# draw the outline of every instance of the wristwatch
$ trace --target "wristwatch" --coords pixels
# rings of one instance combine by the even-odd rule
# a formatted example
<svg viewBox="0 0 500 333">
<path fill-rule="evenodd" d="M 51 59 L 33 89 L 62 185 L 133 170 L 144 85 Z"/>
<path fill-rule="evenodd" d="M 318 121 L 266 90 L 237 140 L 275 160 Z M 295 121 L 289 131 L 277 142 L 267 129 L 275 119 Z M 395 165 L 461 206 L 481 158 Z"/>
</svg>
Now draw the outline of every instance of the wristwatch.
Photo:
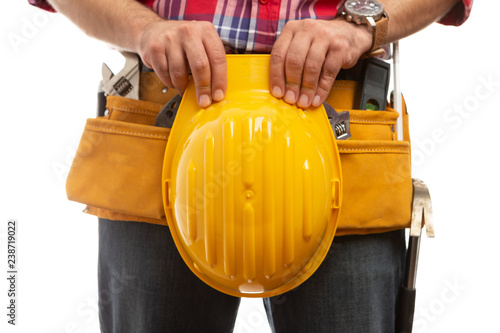
<svg viewBox="0 0 500 333">
<path fill-rule="evenodd" d="M 343 15 L 346 20 L 358 24 L 366 24 L 372 33 L 372 47 L 365 55 L 371 56 L 382 46 L 386 43 L 389 19 L 382 4 L 375 0 L 345 0 Z"/>
</svg>

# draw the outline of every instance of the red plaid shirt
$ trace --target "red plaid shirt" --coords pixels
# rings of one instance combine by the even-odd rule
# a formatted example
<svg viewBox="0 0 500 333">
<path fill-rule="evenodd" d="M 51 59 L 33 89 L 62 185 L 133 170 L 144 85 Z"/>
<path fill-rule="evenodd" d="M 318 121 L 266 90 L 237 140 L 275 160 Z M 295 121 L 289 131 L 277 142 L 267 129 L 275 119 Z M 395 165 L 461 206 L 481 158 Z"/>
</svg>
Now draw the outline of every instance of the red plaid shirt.
<svg viewBox="0 0 500 333">
<path fill-rule="evenodd" d="M 150 7 L 161 16 L 167 19 L 209 21 L 213 23 L 228 51 L 239 53 L 248 53 L 252 52 L 269 53 L 282 28 L 288 20 L 311 18 L 316 19 L 332 19 L 337 15 L 345 0 L 243 0 L 239 1 L 223 0 L 206 0 L 202 1 L 190 0 L 137 0 L 145 5 Z M 461 25 L 469 16 L 473 0 L 462 0 L 445 16 L 438 22 L 448 25 Z M 54 11 L 45 0 L 28 0 L 31 4 L 50 11 Z"/>
</svg>

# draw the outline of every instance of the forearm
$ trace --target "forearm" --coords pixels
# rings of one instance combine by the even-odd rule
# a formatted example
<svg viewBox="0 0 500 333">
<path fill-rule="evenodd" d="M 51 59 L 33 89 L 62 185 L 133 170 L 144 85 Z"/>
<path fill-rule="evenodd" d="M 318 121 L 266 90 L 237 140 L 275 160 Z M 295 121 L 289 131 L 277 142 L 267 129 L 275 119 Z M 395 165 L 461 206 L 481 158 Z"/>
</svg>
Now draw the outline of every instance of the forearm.
<svg viewBox="0 0 500 333">
<path fill-rule="evenodd" d="M 94 38 L 104 41 L 122 49 L 137 52 L 139 45 L 141 35 L 147 25 L 156 21 L 162 20 L 158 15 L 151 10 L 135 0 L 123 0 L 119 1 L 105 0 L 79 0 L 75 1 L 59 0 L 49 0 L 50 3 L 57 11 L 62 13 L 72 21 L 88 35 Z"/>
<path fill-rule="evenodd" d="M 451 10 L 460 0 L 408 0 L 404 1 L 398 0 L 379 0 L 384 6 L 389 18 L 389 26 L 388 30 L 387 43 L 390 43 L 408 36 L 421 30 L 432 23 L 437 21 Z"/>
</svg>

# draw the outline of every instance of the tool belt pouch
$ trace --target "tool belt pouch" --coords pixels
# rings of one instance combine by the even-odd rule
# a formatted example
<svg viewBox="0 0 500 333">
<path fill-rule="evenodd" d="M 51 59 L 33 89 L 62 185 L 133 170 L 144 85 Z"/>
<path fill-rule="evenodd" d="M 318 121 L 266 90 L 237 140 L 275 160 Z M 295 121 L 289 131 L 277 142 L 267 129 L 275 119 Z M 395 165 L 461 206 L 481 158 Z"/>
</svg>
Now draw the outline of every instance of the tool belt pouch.
<svg viewBox="0 0 500 333">
<path fill-rule="evenodd" d="M 68 177 L 66 186 L 68 199 L 88 205 L 84 212 L 104 218 L 115 220 L 139 221 L 167 225 L 163 204 L 161 187 L 163 159 L 170 129 L 152 126 L 163 105 L 159 103 L 107 96 L 107 116 L 88 119 Z M 404 132 L 404 141 L 397 141 L 394 130 L 398 113 L 389 107 L 384 111 L 365 111 L 352 109 L 356 83 L 351 81 L 337 81 L 327 102 L 338 111 L 349 111 L 352 140 L 337 140 L 340 154 L 343 178 L 343 201 L 337 235 L 375 233 L 409 227 L 411 212 L 412 189 L 408 119 L 405 109 L 403 118 Z"/>
<path fill-rule="evenodd" d="M 170 130 L 153 126 L 156 116 L 162 108 L 161 104 L 108 96 L 107 101 L 108 116 L 88 119 L 66 182 L 67 198 L 87 205 L 86 212 L 100 217 L 117 220 L 130 220 L 166 224 L 162 202 L 161 183 L 162 164 L 168 136 Z"/>
</svg>

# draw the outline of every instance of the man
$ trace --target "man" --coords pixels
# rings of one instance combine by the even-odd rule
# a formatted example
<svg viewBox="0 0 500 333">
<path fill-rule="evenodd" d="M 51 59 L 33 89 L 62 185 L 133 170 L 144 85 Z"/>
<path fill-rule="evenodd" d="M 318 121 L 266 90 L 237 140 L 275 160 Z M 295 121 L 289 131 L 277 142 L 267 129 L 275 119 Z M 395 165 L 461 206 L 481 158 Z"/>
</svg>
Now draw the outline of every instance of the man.
<svg viewBox="0 0 500 333">
<path fill-rule="evenodd" d="M 166 86 L 182 91 L 187 87 L 190 72 L 195 83 L 198 103 L 201 107 L 223 100 L 226 92 L 226 52 L 252 52 L 271 53 L 270 84 L 272 95 L 298 107 L 318 106 L 324 102 L 340 70 L 353 67 L 360 57 L 373 49 L 375 40 L 368 26 L 354 24 L 339 15 L 342 1 L 203 1 L 125 1 L 96 0 L 66 1 L 48 0 L 55 9 L 67 16 L 91 36 L 140 55 L 145 65 L 153 69 Z M 204 332 L 232 331 L 240 299 L 215 292 L 192 275 L 181 260 L 170 237 L 168 228 L 144 223 L 112 221 L 100 219 L 100 289 L 113 290 L 114 275 L 118 272 L 134 278 L 117 279 L 126 285 L 110 297 L 99 299 L 102 332 Z M 271 327 L 280 332 L 391 332 L 394 328 L 395 301 L 402 274 L 405 244 L 402 230 L 374 235 L 337 237 L 332 247 L 333 251 L 312 278 L 295 290 L 273 299 L 264 300 Z M 441 22 L 458 25 L 466 19 L 472 1 L 443 0 L 399 1 L 381 1 L 390 20 L 384 44 L 401 39 L 444 17 Z"/>
</svg>

